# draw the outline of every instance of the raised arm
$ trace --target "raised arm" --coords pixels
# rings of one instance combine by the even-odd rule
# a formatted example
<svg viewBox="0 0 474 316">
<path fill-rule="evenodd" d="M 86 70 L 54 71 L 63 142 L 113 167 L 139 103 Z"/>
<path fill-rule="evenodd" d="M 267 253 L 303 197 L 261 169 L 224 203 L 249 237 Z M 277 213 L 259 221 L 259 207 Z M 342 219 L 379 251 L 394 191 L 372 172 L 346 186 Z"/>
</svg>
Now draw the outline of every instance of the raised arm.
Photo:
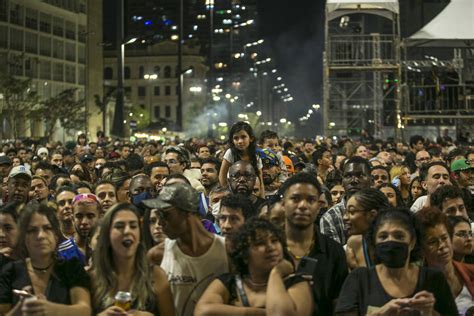
<svg viewBox="0 0 474 316">
<path fill-rule="evenodd" d="M 205 291 L 197 303 L 194 313 L 195 316 L 210 316 L 233 315 L 265 315 L 265 311 L 264 309 L 248 307 L 241 307 L 229 305 L 230 297 L 230 293 L 220 280 L 214 280 Z"/>
<path fill-rule="evenodd" d="M 223 159 L 219 173 L 219 182 L 222 187 L 227 187 L 227 174 L 229 169 L 231 165 L 231 163 L 225 159 Z"/>
<path fill-rule="evenodd" d="M 286 276 L 292 267 L 289 263 L 284 261 L 273 268 L 270 274 L 269 281 L 267 286 L 266 301 L 266 311 L 267 315 L 311 315 L 313 310 L 313 300 L 310 287 L 308 282 L 300 282 L 294 285 L 287 290 L 283 281 L 282 277 Z M 285 267 L 285 265 L 290 265 L 289 267 Z"/>
</svg>

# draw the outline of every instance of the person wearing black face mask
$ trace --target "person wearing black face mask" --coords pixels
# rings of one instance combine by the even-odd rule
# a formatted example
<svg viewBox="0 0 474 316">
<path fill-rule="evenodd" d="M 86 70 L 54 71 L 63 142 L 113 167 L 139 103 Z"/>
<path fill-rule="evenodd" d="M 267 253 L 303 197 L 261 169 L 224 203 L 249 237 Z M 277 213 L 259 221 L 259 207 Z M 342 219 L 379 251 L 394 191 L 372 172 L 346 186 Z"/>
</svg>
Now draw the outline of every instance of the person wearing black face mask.
<svg viewBox="0 0 474 316">
<path fill-rule="evenodd" d="M 143 215 L 145 208 L 142 208 L 141 203 L 143 201 L 154 197 L 154 192 L 153 185 L 150 178 L 146 175 L 142 174 L 138 174 L 131 179 L 129 190 L 130 194 L 131 203 L 140 209 L 142 211 L 141 215 Z"/>
<path fill-rule="evenodd" d="M 419 257 L 418 236 L 413 216 L 407 209 L 389 208 L 379 212 L 370 229 L 368 235 L 370 241 L 375 250 L 375 261 L 376 265 L 370 268 L 359 268 L 350 273 L 343 286 L 337 302 L 336 315 L 458 315 L 457 308 L 445 277 L 440 271 L 420 266 L 414 263 Z"/>
</svg>

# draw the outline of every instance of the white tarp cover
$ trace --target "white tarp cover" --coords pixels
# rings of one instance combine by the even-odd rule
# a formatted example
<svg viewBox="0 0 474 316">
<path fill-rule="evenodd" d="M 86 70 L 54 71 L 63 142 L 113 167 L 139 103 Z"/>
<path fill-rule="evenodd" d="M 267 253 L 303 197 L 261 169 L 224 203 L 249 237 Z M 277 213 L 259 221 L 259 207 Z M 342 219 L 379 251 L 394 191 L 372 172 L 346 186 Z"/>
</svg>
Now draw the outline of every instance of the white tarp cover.
<svg viewBox="0 0 474 316">
<path fill-rule="evenodd" d="M 408 38 L 410 46 L 443 47 L 459 47 L 474 46 L 474 0 L 451 0 L 451 2 L 434 18 L 420 30 Z"/>
<path fill-rule="evenodd" d="M 338 10 L 356 10 L 358 9 L 362 11 L 373 10 L 387 10 L 397 14 L 399 13 L 399 0 L 368 0 L 364 1 L 356 0 L 327 0 L 326 6 L 328 13 Z"/>
</svg>

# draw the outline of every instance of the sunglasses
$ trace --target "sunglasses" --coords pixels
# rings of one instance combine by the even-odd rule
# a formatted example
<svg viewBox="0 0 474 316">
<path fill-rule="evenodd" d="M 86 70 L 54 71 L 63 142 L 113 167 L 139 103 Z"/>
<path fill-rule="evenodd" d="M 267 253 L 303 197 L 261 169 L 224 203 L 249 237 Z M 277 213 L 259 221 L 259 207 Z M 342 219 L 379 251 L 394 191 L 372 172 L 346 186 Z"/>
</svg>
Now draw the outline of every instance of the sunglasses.
<svg viewBox="0 0 474 316">
<path fill-rule="evenodd" d="M 74 205 L 78 202 L 84 200 L 91 200 L 96 203 L 99 204 L 101 204 L 100 203 L 96 195 L 89 193 L 82 193 L 84 194 L 79 194 L 75 196 L 72 202 L 73 206 Z"/>
</svg>

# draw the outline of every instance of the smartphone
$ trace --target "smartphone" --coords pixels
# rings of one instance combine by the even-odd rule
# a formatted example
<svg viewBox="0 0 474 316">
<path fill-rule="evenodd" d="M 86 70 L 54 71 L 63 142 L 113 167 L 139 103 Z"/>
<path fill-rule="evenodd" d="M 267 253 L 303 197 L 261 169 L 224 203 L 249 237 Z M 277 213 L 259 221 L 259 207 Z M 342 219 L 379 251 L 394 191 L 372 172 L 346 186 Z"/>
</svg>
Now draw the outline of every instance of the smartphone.
<svg viewBox="0 0 474 316">
<path fill-rule="evenodd" d="M 304 256 L 306 257 L 302 257 L 299 264 L 296 272 L 300 274 L 307 275 L 313 275 L 316 271 L 318 260 L 313 258 L 308 257 Z"/>
</svg>

